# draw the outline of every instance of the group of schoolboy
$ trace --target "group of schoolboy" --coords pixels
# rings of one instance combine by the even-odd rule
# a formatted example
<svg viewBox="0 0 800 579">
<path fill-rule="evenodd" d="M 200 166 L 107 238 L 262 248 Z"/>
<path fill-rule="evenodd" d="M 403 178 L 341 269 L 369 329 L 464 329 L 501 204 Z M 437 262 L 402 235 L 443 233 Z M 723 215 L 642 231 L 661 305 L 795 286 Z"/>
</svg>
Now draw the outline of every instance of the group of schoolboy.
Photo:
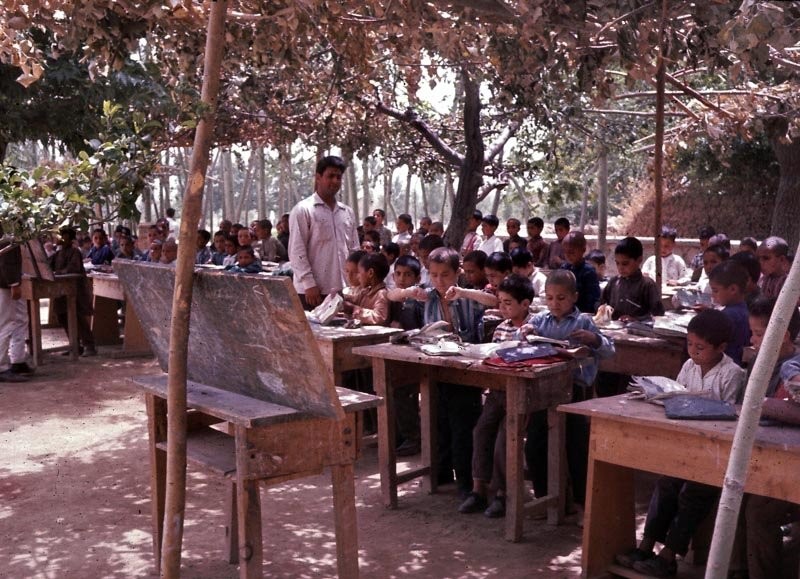
<svg viewBox="0 0 800 579">
<path fill-rule="evenodd" d="M 588 347 L 591 354 L 574 373 L 573 402 L 593 396 L 599 359 L 614 355 L 613 343 L 597 328 L 590 314 L 602 303 L 613 307 L 612 319 L 626 322 L 663 314 L 660 289 L 653 280 L 654 256 L 644 263 L 642 242 L 631 236 L 619 241 L 613 254 L 618 274 L 605 282 L 602 278 L 604 259 L 594 251 L 586 256 L 587 244 L 582 232 L 570 231 L 567 219 L 555 221 L 557 240 L 548 244 L 540 237 L 544 222 L 536 217 L 528 221 L 528 239 L 519 236 L 520 222 L 512 218 L 507 224 L 509 238 L 495 245 L 497 217 L 475 213 L 460 251 L 446 247 L 439 233 L 427 234 L 412 246 L 411 216 L 402 215 L 405 237 L 396 237 L 401 251 L 370 248 L 351 254 L 347 266 L 348 287 L 344 293 L 347 313 L 367 324 L 393 325 L 407 330 L 444 319 L 464 342 L 484 342 L 484 316 L 489 309 L 499 310 L 502 320 L 490 339 L 495 342 L 519 339 L 530 332 Z M 697 281 L 712 297 L 715 307 L 700 310 L 688 326 L 688 357 L 677 379 L 689 390 L 711 398 L 732 402 L 741 401 L 746 380 L 742 362 L 743 349 L 750 344 L 759 349 L 775 300 L 791 264 L 787 243 L 773 236 L 760 244 L 744 239 L 739 252 L 731 256 L 729 238 L 708 228 L 701 230 L 702 251 L 692 261 L 692 273 L 673 251 L 677 232 L 667 226 L 662 233 L 661 248 L 662 270 L 669 285 Z M 489 390 L 483 402 L 480 390 L 457 384 L 440 384 L 438 402 L 439 483 L 457 482 L 461 513 L 483 512 L 488 518 L 505 515 L 505 400 L 502 394 Z M 617 562 L 651 576 L 671 576 L 677 572 L 676 555 L 686 555 L 692 533 L 715 506 L 720 489 L 664 476 L 658 482 L 650 502 L 642 541 L 636 550 L 618 555 Z M 781 564 L 782 525 L 799 517 L 796 505 L 762 497 L 748 497 L 745 509 L 746 556 L 740 564 L 753 577 L 774 577 Z M 779 420 L 800 424 L 800 406 L 787 399 L 784 383 L 800 378 L 800 357 L 792 345 L 800 328 L 796 311 L 782 347 L 763 413 Z M 588 453 L 588 420 L 572 415 L 568 416 L 566 450 L 573 500 L 579 510 L 585 500 Z M 547 425 L 546 410 L 529 416 L 525 452 L 536 496 L 547 494 Z M 409 384 L 396 390 L 400 457 L 420 452 L 417 385 Z M 536 296 L 543 297 L 547 310 L 532 315 L 530 306 Z M 498 249 L 487 254 L 479 248 Z M 539 267 L 551 269 L 546 277 Z M 656 543 L 664 545 L 656 555 Z"/>
</svg>

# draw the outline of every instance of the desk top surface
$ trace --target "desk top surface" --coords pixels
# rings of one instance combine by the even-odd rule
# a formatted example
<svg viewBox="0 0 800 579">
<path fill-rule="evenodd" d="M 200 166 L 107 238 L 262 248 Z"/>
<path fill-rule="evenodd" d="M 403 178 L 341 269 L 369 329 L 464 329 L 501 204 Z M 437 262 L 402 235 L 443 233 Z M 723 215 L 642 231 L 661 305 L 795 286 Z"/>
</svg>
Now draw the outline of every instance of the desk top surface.
<svg viewBox="0 0 800 579">
<path fill-rule="evenodd" d="M 636 399 L 630 399 L 626 394 L 613 397 L 599 398 L 577 403 L 558 406 L 559 411 L 587 416 L 596 419 L 607 420 L 655 429 L 687 433 L 695 433 L 704 438 L 733 440 L 738 421 L 675 420 L 667 418 L 663 407 Z M 764 446 L 779 446 L 800 455 L 800 428 L 787 425 L 785 426 L 759 426 L 756 438 L 757 444 Z"/>
<path fill-rule="evenodd" d="M 473 371 L 507 377 L 511 376 L 529 378 L 551 375 L 571 371 L 575 362 L 570 360 L 558 363 L 529 367 L 521 369 L 511 368 L 498 368 L 483 364 L 481 360 L 459 356 L 433 356 L 427 355 L 410 345 L 391 344 L 379 344 L 368 346 L 360 346 L 353 349 L 353 353 L 368 357 L 394 361 L 421 364 L 439 367 Z"/>
<path fill-rule="evenodd" d="M 680 338 L 675 338 L 649 337 L 632 334 L 623 329 L 606 329 L 600 328 L 601 332 L 605 335 L 613 339 L 615 344 L 638 345 L 647 347 L 668 348 L 682 351 L 686 339 Z"/>
<path fill-rule="evenodd" d="M 366 342 L 373 342 L 374 340 L 382 338 L 388 341 L 389 337 L 402 331 L 401 329 L 382 326 L 364 326 L 354 329 L 347 329 L 343 327 L 325 326 L 321 326 L 317 324 L 311 324 L 311 328 L 314 335 L 315 339 L 323 341 L 340 342 L 340 341 L 357 343 L 361 341 Z"/>
</svg>

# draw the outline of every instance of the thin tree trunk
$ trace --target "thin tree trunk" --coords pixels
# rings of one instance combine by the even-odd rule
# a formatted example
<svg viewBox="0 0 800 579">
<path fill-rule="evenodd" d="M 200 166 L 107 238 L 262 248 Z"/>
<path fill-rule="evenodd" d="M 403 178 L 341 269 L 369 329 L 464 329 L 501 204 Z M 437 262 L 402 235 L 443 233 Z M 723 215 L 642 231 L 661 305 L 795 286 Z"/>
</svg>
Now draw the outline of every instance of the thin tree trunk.
<svg viewBox="0 0 800 579">
<path fill-rule="evenodd" d="M 426 186 L 424 181 L 420 176 L 419 180 L 420 186 L 420 190 L 424 215 L 430 217 L 431 213 L 429 210 L 428 198 L 428 194 L 426 190 Z"/>
<path fill-rule="evenodd" d="M 746 387 L 742 409 L 739 417 L 723 484 L 706 572 L 706 579 L 725 579 L 728 574 L 728 569 L 753 446 L 759 423 L 763 402 L 773 369 L 777 362 L 781 344 L 788 328 L 789 322 L 800 297 L 800 262 L 797 257 L 798 247 L 789 275 L 779 295 Z"/>
<path fill-rule="evenodd" d="M 654 164 L 655 197 L 654 218 L 654 224 L 656 280 L 657 287 L 662 288 L 661 245 L 663 182 L 662 176 L 663 168 L 664 118 L 665 96 L 665 62 L 660 50 L 658 58 L 658 63 L 656 77 L 656 118 Z M 661 44 L 664 42 L 664 30 L 666 15 L 666 0 L 662 0 Z"/>
<path fill-rule="evenodd" d="M 228 0 L 218 0 L 211 3 L 205 52 L 203 81 L 201 100 L 207 111 L 198 124 L 195 134 L 189 183 L 185 194 L 181 221 L 170 334 L 168 368 L 168 433 L 166 497 L 161 564 L 161 576 L 166 579 L 176 579 L 180 577 L 181 554 L 186 492 L 187 367 L 189 327 L 193 286 L 193 275 L 197 230 L 202 204 L 203 190 L 215 120 L 221 64 L 224 50 L 224 27 Z"/>
<path fill-rule="evenodd" d="M 396 214 L 392 202 L 392 186 L 393 170 L 384 158 L 383 177 L 383 205 L 387 218 L 387 223 L 396 220 Z"/>
<path fill-rule="evenodd" d="M 492 205 L 491 213 L 497 216 L 499 211 L 499 207 L 502 196 L 503 188 L 499 186 L 496 190 Z"/>
<path fill-rule="evenodd" d="M 413 176 L 411 170 L 410 166 L 408 166 L 407 176 L 406 183 L 405 191 L 404 208 L 404 213 L 408 214 L 410 210 L 411 188 L 411 184 Z"/>
<path fill-rule="evenodd" d="M 242 189 L 236 209 L 236 221 L 240 221 L 243 210 L 245 213 L 245 224 L 247 224 L 247 208 L 249 207 L 252 188 L 253 190 L 254 174 L 256 164 L 254 156 L 252 154 L 248 160 L 248 164 Z"/>
<path fill-rule="evenodd" d="M 367 153 L 362 160 L 361 158 L 362 188 L 362 212 L 365 218 L 371 214 L 371 200 L 369 176 L 369 156 Z"/>
<path fill-rule="evenodd" d="M 279 150 L 279 181 L 278 185 L 279 195 L 279 204 L 281 214 L 288 212 L 292 206 L 291 200 L 289 198 L 289 185 L 291 157 L 290 145 L 282 145 Z"/>
<path fill-rule="evenodd" d="M 445 175 L 445 193 L 443 202 L 442 207 L 442 220 L 444 223 L 445 217 L 445 207 L 448 201 L 450 203 L 451 211 L 451 215 L 453 210 L 455 202 L 455 194 L 452 176 L 448 170 Z"/>
<path fill-rule="evenodd" d="M 260 219 L 267 219 L 268 217 L 266 198 L 266 193 L 267 189 L 266 182 L 266 170 L 265 153 L 263 145 L 256 148 L 256 153 L 258 156 L 258 195 L 257 199 L 258 217 Z"/>
<path fill-rule="evenodd" d="M 222 153 L 221 173 L 223 200 L 223 218 L 236 221 L 234 202 L 233 171 L 233 166 L 230 149 L 224 149 Z"/>
<path fill-rule="evenodd" d="M 588 201 L 590 189 L 588 183 L 589 182 L 584 182 L 582 195 L 581 202 L 581 208 L 579 222 L 579 230 L 583 231 L 586 224 L 586 217 L 588 206 Z"/>
<path fill-rule="evenodd" d="M 602 147 L 598 165 L 599 194 L 598 199 L 598 235 L 597 239 L 598 249 L 605 251 L 607 236 L 608 204 L 608 151 L 606 147 Z"/>
<path fill-rule="evenodd" d="M 361 221 L 359 214 L 358 191 L 355 168 L 352 154 L 348 160 L 347 178 L 349 192 L 350 194 L 350 203 L 354 212 L 356 223 L 360 225 Z"/>
</svg>

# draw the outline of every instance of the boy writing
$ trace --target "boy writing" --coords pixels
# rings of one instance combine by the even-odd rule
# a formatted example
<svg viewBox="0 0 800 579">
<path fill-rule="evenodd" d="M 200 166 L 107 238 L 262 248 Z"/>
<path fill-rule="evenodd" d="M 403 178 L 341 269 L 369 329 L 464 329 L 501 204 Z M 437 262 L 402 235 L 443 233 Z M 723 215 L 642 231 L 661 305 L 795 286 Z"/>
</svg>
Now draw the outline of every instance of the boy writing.
<svg viewBox="0 0 800 579">
<path fill-rule="evenodd" d="M 648 575 L 659 577 L 675 575 L 677 571 L 676 555 L 685 555 L 691 538 L 698 526 L 715 506 L 720 493 L 719 488 L 665 476 L 659 479 L 650 501 L 642 540 L 637 548 L 616 557 L 617 563 Z M 729 358 L 724 352 L 733 334 L 733 328 L 729 318 L 719 310 L 704 310 L 696 315 L 688 325 L 687 346 L 690 359 L 685 362 L 677 378 L 690 392 L 719 400 L 735 402 L 744 385 L 745 371 Z M 664 546 L 656 557 L 653 549 L 657 541 Z"/>
<path fill-rule="evenodd" d="M 586 263 L 584 256 L 586 249 L 586 239 L 582 232 L 577 231 L 567 233 L 562 240 L 564 260 L 560 268 L 570 270 L 576 278 L 578 296 L 577 307 L 581 312 L 592 313 L 596 311 L 600 296 L 600 288 L 597 273 L 594 268 Z"/>
<path fill-rule="evenodd" d="M 731 260 L 727 260 L 714 268 L 709 275 L 709 282 L 713 301 L 722 307 L 722 311 L 731 321 L 733 328 L 733 333 L 724 352 L 734 360 L 737 364 L 742 365 L 742 356 L 743 350 L 750 342 L 750 333 L 748 321 L 748 312 L 745 300 L 748 273 L 740 264 Z"/>
<path fill-rule="evenodd" d="M 677 230 L 669 226 L 662 227 L 660 249 L 662 269 L 662 275 L 667 285 L 678 285 L 686 281 L 686 266 L 683 258 L 673 253 L 677 236 Z M 651 256 L 645 262 L 642 268 L 643 274 L 655 280 L 656 274 L 656 267 L 655 256 Z"/>
<path fill-rule="evenodd" d="M 486 397 L 481 414 L 473 431 L 473 445 L 472 466 L 473 484 L 472 491 L 459 507 L 459 512 L 465 514 L 484 511 L 484 515 L 490 518 L 505 516 L 506 457 L 505 442 L 505 392 L 490 390 Z M 529 278 L 513 274 L 500 283 L 497 289 L 500 311 L 504 321 L 499 324 L 494 332 L 492 341 L 496 343 L 523 338 L 520 329 L 529 318 L 529 308 L 535 292 Z M 490 504 L 487 497 L 490 483 L 496 494 Z"/>
<path fill-rule="evenodd" d="M 783 238 L 773 236 L 764 240 L 758 248 L 757 255 L 760 262 L 762 275 L 758 284 L 762 294 L 766 297 L 777 297 L 786 279 L 791 264 L 788 258 L 789 246 Z"/>
<path fill-rule="evenodd" d="M 583 360 L 575 372 L 573 380 L 573 403 L 591 398 L 592 389 L 597 373 L 597 365 L 600 358 L 607 358 L 614 354 L 613 343 L 600 332 L 589 315 L 582 314 L 576 306 L 578 295 L 575 276 L 570 271 L 562 269 L 552 272 L 548 277 L 545 289 L 545 299 L 549 310 L 535 314 L 528 324 L 533 332 L 542 336 L 571 342 L 589 347 L 592 355 Z M 588 420 L 581 416 L 568 415 L 566 421 L 566 444 L 568 468 L 571 479 L 575 504 L 584 505 L 588 460 L 589 432 Z M 525 451 L 528 464 L 533 470 L 534 489 L 537 497 L 544 497 L 547 493 L 548 433 L 547 410 L 534 412 L 529 422 Z"/>
<path fill-rule="evenodd" d="M 640 241 L 634 237 L 626 237 L 619 242 L 615 248 L 614 258 L 617 269 L 618 275 L 611 278 L 601 294 L 600 304 L 609 304 L 614 310 L 612 319 L 626 322 L 645 319 L 657 315 L 664 315 L 664 310 L 661 299 L 661 293 L 654 280 L 644 276 L 640 268 L 642 263 L 643 255 L 643 247 Z"/>
</svg>

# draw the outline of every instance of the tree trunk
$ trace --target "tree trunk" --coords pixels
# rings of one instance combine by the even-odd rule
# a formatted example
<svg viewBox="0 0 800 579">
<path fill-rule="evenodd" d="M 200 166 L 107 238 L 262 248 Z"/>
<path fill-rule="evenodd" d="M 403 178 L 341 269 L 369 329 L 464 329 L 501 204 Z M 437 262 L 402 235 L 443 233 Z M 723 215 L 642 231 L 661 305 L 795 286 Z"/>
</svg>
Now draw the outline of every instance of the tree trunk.
<svg viewBox="0 0 800 579">
<path fill-rule="evenodd" d="M 363 159 L 361 159 L 362 179 L 362 212 L 365 218 L 366 217 L 371 215 L 371 201 L 369 175 L 369 156 L 365 155 Z"/>
<path fill-rule="evenodd" d="M 258 182 L 257 203 L 258 219 L 267 219 L 268 215 L 266 199 L 266 193 L 267 189 L 266 182 L 266 165 L 264 156 L 265 152 L 263 146 L 260 146 L 255 148 L 255 154 L 257 154 L 258 168 Z"/>
<path fill-rule="evenodd" d="M 423 208 L 423 212 L 425 216 L 431 216 L 429 209 L 428 197 L 428 193 L 426 190 L 426 186 L 423 179 L 420 177 L 420 188 Z"/>
<path fill-rule="evenodd" d="M 597 239 L 598 249 L 604 252 L 606 247 L 607 235 L 608 205 L 608 151 L 606 147 L 602 147 L 599 160 L 598 167 L 599 193 L 598 198 L 598 232 Z"/>
<path fill-rule="evenodd" d="M 386 214 L 386 226 L 388 227 L 390 223 L 396 220 L 396 213 L 392 204 L 392 188 L 393 170 L 388 163 L 384 159 L 383 176 L 383 207 Z"/>
<path fill-rule="evenodd" d="M 219 170 L 222 186 L 222 202 L 223 213 L 222 218 L 234 221 L 233 186 L 232 163 L 230 149 L 224 149 L 221 154 L 222 155 Z"/>
<path fill-rule="evenodd" d="M 188 187 L 185 194 L 179 237 L 179 245 L 170 331 L 168 370 L 168 434 L 166 496 L 161 565 L 161 575 L 166 579 L 180 578 L 181 551 L 185 508 L 186 483 L 187 371 L 189 327 L 193 286 L 192 279 L 194 267 L 197 230 L 202 204 L 204 182 L 209 160 L 209 152 L 214 130 L 221 64 L 224 50 L 224 26 L 228 0 L 220 0 L 211 3 L 205 52 L 201 101 L 207 108 L 196 129 Z"/>
<path fill-rule="evenodd" d="M 350 203 L 353 210 L 357 225 L 361 223 L 361 220 L 359 214 L 358 191 L 355 168 L 353 161 L 353 156 L 351 155 L 348 161 L 347 179 L 350 196 Z"/>
<path fill-rule="evenodd" d="M 780 293 L 746 387 L 742 409 L 739 417 L 723 484 L 706 572 L 706 579 L 725 579 L 728 575 L 728 569 L 754 441 L 759 424 L 763 402 L 773 369 L 778 360 L 779 352 L 793 312 L 800 297 L 800 262 L 797 257 L 798 247 L 789 275 Z"/>
<path fill-rule="evenodd" d="M 279 178 L 278 182 L 279 204 L 281 214 L 289 212 L 293 205 L 289 197 L 289 185 L 290 173 L 291 153 L 290 146 L 286 145 L 282 145 L 279 149 Z"/>
<path fill-rule="evenodd" d="M 241 218 L 244 211 L 244 224 L 248 226 L 248 208 L 250 204 L 251 193 L 253 188 L 254 178 L 254 173 L 256 166 L 255 157 L 251 154 L 250 158 L 249 158 L 244 181 L 236 209 L 236 216 L 235 220 L 242 223 Z"/>
<path fill-rule="evenodd" d="M 461 75 L 463 81 L 464 97 L 464 122 L 466 153 L 459 171 L 459 182 L 455 197 L 451 219 L 446 235 L 446 243 L 452 247 L 460 247 L 464 237 L 468 220 L 474 211 L 476 206 L 478 192 L 482 184 L 485 161 L 484 156 L 485 150 L 480 124 L 480 113 L 481 107 L 479 89 L 479 85 L 471 79 L 465 69 Z"/>
<path fill-rule="evenodd" d="M 657 74 L 656 123 L 655 134 L 654 169 L 654 180 L 655 200 L 654 213 L 655 265 L 656 280 L 657 287 L 662 288 L 662 271 L 660 255 L 661 242 L 663 183 L 662 175 L 663 165 L 664 118 L 665 94 L 665 64 L 663 58 L 659 55 Z"/>
<path fill-rule="evenodd" d="M 588 202 L 589 194 L 590 190 L 588 182 L 584 182 L 581 203 L 581 208 L 579 220 L 579 225 L 578 230 L 583 231 L 586 224 L 586 218 L 588 206 Z"/>
<path fill-rule="evenodd" d="M 499 207 L 502 197 L 503 188 L 499 186 L 496 190 L 492 205 L 491 213 L 497 216 L 499 211 Z"/>
<path fill-rule="evenodd" d="M 412 177 L 413 177 L 410 166 L 408 166 L 407 176 L 406 183 L 405 192 L 404 209 L 404 213 L 408 214 L 410 211 L 411 189 Z"/>
<path fill-rule="evenodd" d="M 784 238 L 788 243 L 790 247 L 797 245 L 800 240 L 800 139 L 791 139 L 788 135 L 788 119 L 784 117 L 771 117 L 765 124 L 772 148 L 779 163 L 780 169 L 780 176 L 771 223 L 771 234 Z"/>
<path fill-rule="evenodd" d="M 451 211 L 452 216 L 452 209 L 455 204 L 455 193 L 454 189 L 452 176 L 449 171 L 445 175 L 445 190 L 443 202 L 442 207 L 442 213 L 441 220 L 445 223 L 445 208 L 448 202 L 450 203 Z M 448 224 L 448 230 L 449 228 L 449 222 Z"/>
</svg>

